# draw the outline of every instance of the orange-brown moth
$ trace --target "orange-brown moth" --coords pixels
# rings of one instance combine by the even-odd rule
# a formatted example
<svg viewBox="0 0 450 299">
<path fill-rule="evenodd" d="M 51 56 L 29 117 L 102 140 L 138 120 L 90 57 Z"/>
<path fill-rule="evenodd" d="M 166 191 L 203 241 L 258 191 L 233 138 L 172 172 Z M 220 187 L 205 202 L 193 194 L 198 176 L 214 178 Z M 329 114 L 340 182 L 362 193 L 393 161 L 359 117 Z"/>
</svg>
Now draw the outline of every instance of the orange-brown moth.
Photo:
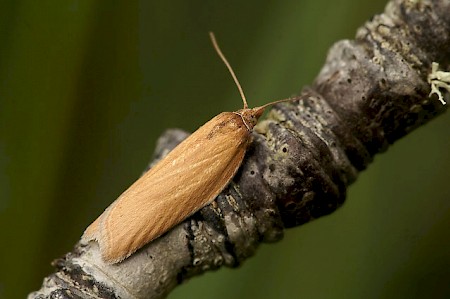
<svg viewBox="0 0 450 299">
<path fill-rule="evenodd" d="M 277 101 L 253 109 L 249 109 L 242 89 L 231 67 L 217 44 L 214 35 L 210 33 L 211 40 L 217 52 L 229 70 L 239 90 L 245 107 L 235 112 L 222 112 L 202 126 L 176 147 L 165 157 L 141 177 L 113 202 L 85 231 L 82 237 L 84 241 L 98 240 L 102 258 L 109 263 L 116 263 L 123 260 L 148 243 L 161 235 L 215 199 L 218 194 L 224 189 L 240 167 L 251 139 L 251 132 L 266 107 L 275 103 L 288 100 Z"/>
</svg>

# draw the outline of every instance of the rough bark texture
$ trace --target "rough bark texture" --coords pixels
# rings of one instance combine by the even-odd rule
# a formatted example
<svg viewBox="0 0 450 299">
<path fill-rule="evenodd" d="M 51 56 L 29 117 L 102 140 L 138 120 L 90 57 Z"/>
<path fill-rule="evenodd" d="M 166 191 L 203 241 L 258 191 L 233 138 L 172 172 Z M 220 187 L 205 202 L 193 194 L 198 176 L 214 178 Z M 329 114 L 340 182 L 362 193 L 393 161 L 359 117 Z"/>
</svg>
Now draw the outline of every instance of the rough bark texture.
<svg viewBox="0 0 450 299">
<path fill-rule="evenodd" d="M 347 186 L 356 179 L 358 172 L 366 168 L 375 154 L 386 150 L 389 145 L 447 109 L 435 96 L 429 97 L 430 85 L 426 82 L 433 62 L 438 62 L 444 71 L 449 68 L 450 55 L 450 1 L 395 1 L 389 2 L 384 13 L 375 17 L 358 30 L 356 40 L 339 42 L 331 49 L 325 65 L 312 86 L 301 93 L 294 102 L 279 104 L 272 110 L 268 118 L 258 125 L 252 145 L 240 170 L 228 187 L 209 205 L 120 264 L 108 265 L 102 263 L 96 242 L 76 244 L 74 251 L 54 263 L 58 271 L 45 279 L 41 290 L 30 294 L 30 298 L 162 298 L 186 278 L 223 266 L 236 267 L 253 254 L 261 242 L 275 242 L 282 238 L 284 228 L 296 226 L 335 211 L 344 202 Z M 170 130 L 161 138 L 156 153 L 157 160 L 187 136 L 182 131 Z"/>
</svg>

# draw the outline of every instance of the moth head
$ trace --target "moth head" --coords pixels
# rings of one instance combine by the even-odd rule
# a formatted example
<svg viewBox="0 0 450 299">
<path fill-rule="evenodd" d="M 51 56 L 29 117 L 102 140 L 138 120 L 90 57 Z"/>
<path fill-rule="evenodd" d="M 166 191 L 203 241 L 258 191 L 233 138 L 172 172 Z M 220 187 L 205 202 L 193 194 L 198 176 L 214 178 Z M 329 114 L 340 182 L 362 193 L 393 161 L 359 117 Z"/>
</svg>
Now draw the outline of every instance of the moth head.
<svg viewBox="0 0 450 299">
<path fill-rule="evenodd" d="M 242 109 L 237 112 L 241 117 L 244 123 L 249 130 L 252 130 L 253 128 L 257 123 L 259 118 L 260 118 L 264 111 L 265 107 L 258 107 L 250 109 L 246 108 Z"/>
</svg>

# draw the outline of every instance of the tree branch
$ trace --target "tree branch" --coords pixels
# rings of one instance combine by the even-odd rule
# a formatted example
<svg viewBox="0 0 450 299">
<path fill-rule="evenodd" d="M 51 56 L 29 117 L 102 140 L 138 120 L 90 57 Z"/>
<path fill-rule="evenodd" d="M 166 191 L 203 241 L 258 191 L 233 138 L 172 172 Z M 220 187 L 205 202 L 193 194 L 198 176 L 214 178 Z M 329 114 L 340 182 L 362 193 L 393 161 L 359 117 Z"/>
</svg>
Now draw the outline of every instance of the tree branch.
<svg viewBox="0 0 450 299">
<path fill-rule="evenodd" d="M 222 266 L 235 267 L 254 254 L 260 243 L 280 241 L 285 227 L 294 227 L 335 211 L 344 201 L 348 185 L 355 181 L 359 172 L 367 167 L 374 155 L 387 149 L 389 145 L 447 109 L 438 95 L 429 96 L 434 81 L 433 91 L 444 92 L 448 85 L 439 81 L 445 73 L 435 73 L 429 78 L 433 62 L 439 63 L 440 71 L 448 69 L 450 58 L 450 0 L 424 1 L 396 0 L 388 3 L 384 13 L 373 18 L 358 30 L 355 40 L 342 41 L 334 45 L 323 68 L 311 87 L 304 89 L 294 102 L 279 104 L 274 107 L 268 117 L 257 126 L 252 145 L 240 170 L 228 187 L 210 204 L 160 238 L 144 247 L 122 263 L 111 265 L 102 263 L 96 242 L 76 244 L 74 250 L 54 263 L 58 270 L 45 279 L 41 290 L 30 294 L 29 298 L 144 298 L 162 298 L 185 279 Z M 169 130 L 159 139 L 155 158 L 159 159 L 186 137 L 187 133 L 177 130 Z"/>
</svg>

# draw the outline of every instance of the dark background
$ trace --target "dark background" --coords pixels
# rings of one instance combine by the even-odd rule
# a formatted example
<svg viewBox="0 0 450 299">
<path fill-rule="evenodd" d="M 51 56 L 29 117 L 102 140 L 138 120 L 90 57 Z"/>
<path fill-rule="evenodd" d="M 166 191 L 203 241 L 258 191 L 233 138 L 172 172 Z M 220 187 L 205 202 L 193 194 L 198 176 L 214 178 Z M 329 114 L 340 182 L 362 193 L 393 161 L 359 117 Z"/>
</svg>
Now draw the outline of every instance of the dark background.
<svg viewBox="0 0 450 299">
<path fill-rule="evenodd" d="M 27 293 L 40 287 L 43 277 L 52 271 L 49 262 L 70 250 L 88 224 L 129 185 L 137 178 L 150 160 L 157 137 L 165 128 L 178 127 L 192 131 L 220 112 L 239 109 L 242 105 L 234 83 L 211 46 L 207 32 L 213 30 L 236 72 L 252 107 L 291 96 L 311 82 L 323 64 L 328 48 L 338 40 L 353 37 L 357 28 L 373 15 L 383 10 L 385 1 L 330 1 L 326 0 L 256 1 L 87 1 L 0 1 L 0 298 L 23 298 Z M 262 246 L 256 255 L 237 270 L 225 269 L 196 278 L 172 292 L 171 298 L 448 298 L 450 294 L 450 240 L 448 230 L 450 226 L 449 176 L 450 160 L 449 117 L 447 113 L 403 139 L 379 157 L 350 189 L 346 204 L 334 214 L 304 226 L 286 231 L 285 240 L 276 244 Z"/>
</svg>

